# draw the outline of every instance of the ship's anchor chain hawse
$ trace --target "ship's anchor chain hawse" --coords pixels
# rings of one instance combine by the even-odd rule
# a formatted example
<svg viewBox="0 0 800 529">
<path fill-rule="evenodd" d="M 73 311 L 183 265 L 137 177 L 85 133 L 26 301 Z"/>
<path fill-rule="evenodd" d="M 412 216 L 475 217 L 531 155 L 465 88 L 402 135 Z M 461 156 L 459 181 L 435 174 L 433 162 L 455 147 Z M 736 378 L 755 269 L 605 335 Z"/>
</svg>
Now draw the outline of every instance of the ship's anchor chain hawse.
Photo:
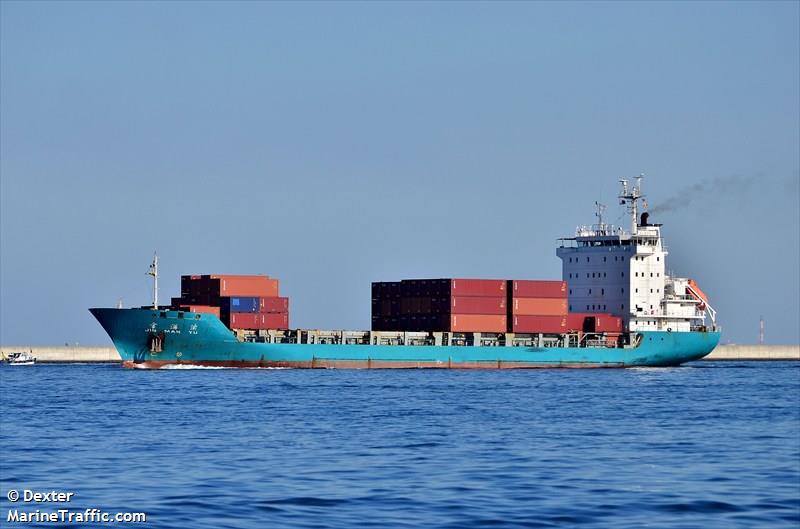
<svg viewBox="0 0 800 529">
<path fill-rule="evenodd" d="M 147 337 L 147 347 L 151 353 L 159 353 L 163 352 L 164 344 L 166 336 L 163 331 L 157 334 L 148 333 Z"/>
</svg>

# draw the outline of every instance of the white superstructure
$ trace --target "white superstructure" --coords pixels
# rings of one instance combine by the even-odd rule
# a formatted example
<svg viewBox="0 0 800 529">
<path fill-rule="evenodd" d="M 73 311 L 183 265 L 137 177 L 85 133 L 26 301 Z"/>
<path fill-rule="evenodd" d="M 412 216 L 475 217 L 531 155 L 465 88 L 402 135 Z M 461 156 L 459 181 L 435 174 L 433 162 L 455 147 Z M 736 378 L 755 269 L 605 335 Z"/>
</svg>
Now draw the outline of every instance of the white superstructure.
<svg viewBox="0 0 800 529">
<path fill-rule="evenodd" d="M 638 201 L 643 199 L 640 175 L 632 189 L 626 179 L 620 180 L 622 187 L 619 203 L 626 206 L 631 219 L 630 230 L 605 224 L 602 217 L 605 206 L 598 204 L 598 224 L 578 227 L 575 237 L 560 239 L 561 244 L 556 253 L 562 260 L 562 279 L 569 284 L 569 312 L 608 313 L 622 317 L 627 330 L 689 331 L 706 326 L 706 314 L 710 317 L 710 327 L 715 326 L 715 313 L 705 296 L 692 280 L 667 276 L 665 265 L 667 251 L 663 243 L 660 224 L 649 224 L 647 212 L 638 217 Z"/>
</svg>

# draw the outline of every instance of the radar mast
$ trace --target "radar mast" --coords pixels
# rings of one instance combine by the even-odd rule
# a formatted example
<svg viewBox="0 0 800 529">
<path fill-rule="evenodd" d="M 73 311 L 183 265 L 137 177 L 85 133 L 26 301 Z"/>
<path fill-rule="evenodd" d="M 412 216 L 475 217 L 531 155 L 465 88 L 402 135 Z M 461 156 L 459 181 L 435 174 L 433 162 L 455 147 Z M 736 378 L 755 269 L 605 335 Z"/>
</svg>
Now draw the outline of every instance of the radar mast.
<svg viewBox="0 0 800 529">
<path fill-rule="evenodd" d="M 158 308 L 158 258 L 157 253 L 154 253 L 153 261 L 149 268 L 148 272 L 145 274 L 153 277 L 154 284 L 153 287 L 153 308 L 157 310 Z"/>
<path fill-rule="evenodd" d="M 634 236 L 637 234 L 638 222 L 637 223 L 638 207 L 637 201 L 644 198 L 641 192 L 641 181 L 644 177 L 644 174 L 641 174 L 635 178 L 636 182 L 634 187 L 631 190 L 627 179 L 621 179 L 619 180 L 622 185 L 622 190 L 619 196 L 621 206 L 622 205 L 626 205 L 629 214 L 631 218 L 631 235 Z"/>
</svg>

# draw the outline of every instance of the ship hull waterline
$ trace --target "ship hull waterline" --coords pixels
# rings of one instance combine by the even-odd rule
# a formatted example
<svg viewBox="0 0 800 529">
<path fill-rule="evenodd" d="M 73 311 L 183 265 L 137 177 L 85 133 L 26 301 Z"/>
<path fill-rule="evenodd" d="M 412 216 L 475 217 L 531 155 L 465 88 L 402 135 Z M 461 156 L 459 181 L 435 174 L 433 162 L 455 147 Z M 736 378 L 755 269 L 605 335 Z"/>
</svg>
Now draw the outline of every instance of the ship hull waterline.
<svg viewBox="0 0 800 529">
<path fill-rule="evenodd" d="M 675 366 L 702 358 L 711 352 L 719 341 L 719 332 L 639 332 L 641 339 L 637 347 L 566 347 L 442 346 L 266 343 L 240 342 L 224 324 L 213 315 L 150 309 L 116 309 L 96 308 L 90 310 L 111 337 L 125 367 L 142 368 L 160 368 L 174 366 L 234 367 L 241 368 L 291 368 L 388 369 L 411 368 L 492 369 L 664 367 Z M 151 353 L 147 338 L 155 334 L 165 337 L 161 351 Z"/>
</svg>

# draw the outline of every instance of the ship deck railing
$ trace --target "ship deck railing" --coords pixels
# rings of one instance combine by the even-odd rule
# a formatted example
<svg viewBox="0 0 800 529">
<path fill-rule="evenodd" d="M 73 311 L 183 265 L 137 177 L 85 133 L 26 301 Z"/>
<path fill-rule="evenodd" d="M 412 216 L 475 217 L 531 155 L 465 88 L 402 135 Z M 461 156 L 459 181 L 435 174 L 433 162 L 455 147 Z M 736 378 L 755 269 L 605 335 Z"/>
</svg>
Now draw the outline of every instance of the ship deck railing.
<svg viewBox="0 0 800 529">
<path fill-rule="evenodd" d="M 253 343 L 334 345 L 338 344 L 353 345 L 416 346 L 469 346 L 492 347 L 537 347 L 541 348 L 568 347 L 582 348 L 589 347 L 621 347 L 630 341 L 625 333 L 574 332 L 561 334 L 531 333 L 461 333 L 439 332 L 365 331 L 305 330 L 301 329 L 287 330 L 265 330 L 251 331 L 238 329 L 233 331 L 240 341 Z"/>
</svg>

